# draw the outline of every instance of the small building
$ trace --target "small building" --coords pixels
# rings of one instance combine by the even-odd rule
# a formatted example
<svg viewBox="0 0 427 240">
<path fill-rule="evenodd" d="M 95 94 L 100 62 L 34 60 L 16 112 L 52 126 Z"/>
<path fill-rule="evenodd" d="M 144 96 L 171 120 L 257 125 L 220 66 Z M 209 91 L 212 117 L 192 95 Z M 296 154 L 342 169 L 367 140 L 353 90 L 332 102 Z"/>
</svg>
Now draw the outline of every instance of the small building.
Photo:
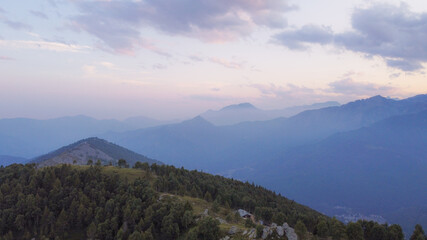
<svg viewBox="0 0 427 240">
<path fill-rule="evenodd" d="M 241 209 L 238 209 L 238 214 L 239 212 L 240 217 L 245 218 L 245 219 L 252 218 L 252 214 L 251 214 L 245 210 Z"/>
</svg>

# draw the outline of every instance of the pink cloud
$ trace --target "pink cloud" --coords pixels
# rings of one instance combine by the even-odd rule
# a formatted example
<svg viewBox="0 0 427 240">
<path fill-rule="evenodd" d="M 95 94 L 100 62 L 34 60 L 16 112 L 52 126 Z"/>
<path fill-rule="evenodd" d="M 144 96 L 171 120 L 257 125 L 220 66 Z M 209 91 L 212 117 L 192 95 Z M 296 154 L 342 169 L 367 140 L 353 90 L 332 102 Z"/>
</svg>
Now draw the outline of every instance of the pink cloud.
<svg viewBox="0 0 427 240">
<path fill-rule="evenodd" d="M 0 56 L 0 60 L 11 61 L 16 59 L 10 57 L 4 56 Z"/>
<path fill-rule="evenodd" d="M 205 0 L 201 1 L 195 0 L 146 0 L 144 1 L 74 1 L 81 13 L 72 18 L 72 28 L 79 31 L 84 31 L 96 37 L 115 52 L 122 54 L 134 53 L 136 49 L 143 47 L 150 48 L 141 43 L 144 28 L 153 28 L 171 35 L 180 35 L 198 39 L 207 42 L 218 42 L 231 41 L 243 36 L 250 35 L 257 26 L 264 26 L 270 28 L 280 28 L 287 25 L 284 13 L 295 8 L 287 4 L 286 0 Z M 154 51 L 162 54 L 159 50 L 154 49 Z"/>
<path fill-rule="evenodd" d="M 224 59 L 218 58 L 210 58 L 209 60 L 214 63 L 221 65 L 227 68 L 236 69 L 243 69 L 244 67 L 244 63 L 233 61 L 229 61 Z"/>
</svg>

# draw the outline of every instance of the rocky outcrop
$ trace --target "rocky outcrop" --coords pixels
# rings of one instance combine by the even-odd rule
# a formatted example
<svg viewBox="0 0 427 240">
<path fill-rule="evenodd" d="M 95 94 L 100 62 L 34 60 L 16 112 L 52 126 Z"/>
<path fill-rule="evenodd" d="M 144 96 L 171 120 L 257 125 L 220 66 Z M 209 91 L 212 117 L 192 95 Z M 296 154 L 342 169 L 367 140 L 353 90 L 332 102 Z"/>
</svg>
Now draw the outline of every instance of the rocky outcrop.
<svg viewBox="0 0 427 240">
<path fill-rule="evenodd" d="M 205 217 L 209 215 L 209 210 L 207 209 L 205 209 L 203 213 L 201 214 L 204 218 Z"/>
<path fill-rule="evenodd" d="M 278 226 L 276 229 L 277 234 L 281 237 L 285 234 L 285 231 L 283 227 L 282 226 Z"/>
<path fill-rule="evenodd" d="M 251 240 L 256 239 L 256 230 L 257 229 L 253 228 L 249 230 L 245 230 L 242 234 L 242 235 L 247 237 L 247 239 Z"/>
<path fill-rule="evenodd" d="M 273 223 L 269 226 L 264 227 L 261 239 L 267 239 L 269 236 L 277 234 L 277 236 L 282 237 L 286 234 L 287 239 L 290 240 L 298 240 L 298 238 L 293 228 L 292 228 L 286 223 L 285 223 L 281 226 L 277 226 L 277 224 Z M 255 235 L 256 237 L 256 233 L 255 231 Z"/>
<path fill-rule="evenodd" d="M 256 230 L 257 229 L 253 228 L 248 232 L 248 235 L 247 233 L 248 239 L 250 239 L 251 240 L 256 238 Z"/>
<path fill-rule="evenodd" d="M 271 235 L 273 231 L 272 232 L 272 228 L 267 226 L 267 228 L 266 226 L 263 230 L 262 239 L 266 239 L 269 235 Z"/>
<path fill-rule="evenodd" d="M 239 229 L 235 226 L 232 226 L 229 231 L 228 234 L 233 235 L 237 233 Z"/>
<path fill-rule="evenodd" d="M 295 232 L 293 228 L 289 227 L 289 226 L 286 222 L 285 224 L 284 222 L 283 227 L 286 233 L 286 235 L 288 239 L 289 240 L 298 240 L 297 234 Z"/>
<path fill-rule="evenodd" d="M 298 240 L 298 238 L 293 228 L 292 228 L 286 223 L 285 223 L 281 226 L 276 225 L 278 224 L 273 223 L 269 226 L 264 226 L 262 234 L 261 239 L 277 239 L 278 237 L 282 240 L 285 235 L 288 240 Z M 225 237 L 220 240 L 225 240 L 234 239 L 233 235 L 241 236 L 245 237 L 243 239 L 253 240 L 257 239 L 257 232 L 255 228 L 253 228 L 249 230 L 244 230 L 242 233 L 241 230 L 236 226 L 232 226 L 228 232 L 228 236 Z M 241 231 L 241 235 L 237 234 Z"/>
<path fill-rule="evenodd" d="M 227 223 L 226 220 L 223 219 L 219 217 L 216 217 L 216 221 L 217 219 L 220 223 L 221 224 L 226 224 Z"/>
</svg>

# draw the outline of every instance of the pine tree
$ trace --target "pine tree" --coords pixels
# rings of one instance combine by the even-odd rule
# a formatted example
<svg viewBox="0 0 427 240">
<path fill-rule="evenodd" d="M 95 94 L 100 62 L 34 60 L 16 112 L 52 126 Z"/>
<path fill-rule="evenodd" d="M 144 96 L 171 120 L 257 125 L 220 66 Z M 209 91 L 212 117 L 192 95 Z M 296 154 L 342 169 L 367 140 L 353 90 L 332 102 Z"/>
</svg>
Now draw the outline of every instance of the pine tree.
<svg viewBox="0 0 427 240">
<path fill-rule="evenodd" d="M 299 239 L 305 239 L 306 233 L 307 233 L 307 229 L 304 223 L 300 220 L 298 220 L 295 226 L 295 232 L 298 236 Z"/>
<path fill-rule="evenodd" d="M 209 202 L 212 202 L 213 198 L 212 200 L 212 194 L 211 196 L 210 192 L 207 191 L 205 194 L 204 199 Z"/>
<path fill-rule="evenodd" d="M 319 224 L 318 222 L 316 229 L 317 227 L 317 234 L 318 236 L 323 238 L 324 237 L 325 237 L 329 235 L 329 231 L 328 226 L 325 220 L 323 219 L 319 221 Z"/>
<path fill-rule="evenodd" d="M 404 239 L 404 235 L 402 229 L 399 225 L 393 224 L 388 229 L 388 239 L 391 240 L 402 240 Z"/>
<path fill-rule="evenodd" d="M 59 215 L 55 225 L 56 230 L 58 235 L 63 236 L 68 227 L 68 219 L 66 211 L 63 208 Z"/>
<path fill-rule="evenodd" d="M 87 230 L 87 235 L 88 239 L 93 240 L 95 239 L 96 233 L 97 228 L 94 222 L 92 222 L 89 226 Z"/>
<path fill-rule="evenodd" d="M 362 227 L 359 222 L 353 223 L 355 222 L 350 222 L 347 226 L 347 235 L 349 240 L 363 240 L 364 238 L 364 232 Z"/>
<path fill-rule="evenodd" d="M 426 237 L 423 229 L 421 225 L 417 224 L 415 227 L 415 228 L 412 235 L 411 234 L 410 240 L 426 240 Z"/>
</svg>

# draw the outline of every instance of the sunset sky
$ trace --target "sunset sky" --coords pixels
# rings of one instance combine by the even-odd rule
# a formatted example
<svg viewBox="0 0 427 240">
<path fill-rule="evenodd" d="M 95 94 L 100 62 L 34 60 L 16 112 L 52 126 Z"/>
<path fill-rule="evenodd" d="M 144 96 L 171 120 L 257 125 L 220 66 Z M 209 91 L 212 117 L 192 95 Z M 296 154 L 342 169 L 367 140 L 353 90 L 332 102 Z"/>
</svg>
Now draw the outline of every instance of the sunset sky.
<svg viewBox="0 0 427 240">
<path fill-rule="evenodd" d="M 46 0 L 41 1 L 25 0 L 16 1 L 4 0 L 0 2 L 0 118 L 27 117 L 42 119 L 70 115 L 84 114 L 98 118 L 123 118 L 142 115 L 160 119 L 185 118 L 194 116 L 208 109 L 217 109 L 230 104 L 249 102 L 262 109 L 273 109 L 332 100 L 342 103 L 379 94 L 395 98 L 402 98 L 427 92 L 427 0 L 387 1 L 339 0 L 155 0 L 114 1 Z"/>
</svg>

